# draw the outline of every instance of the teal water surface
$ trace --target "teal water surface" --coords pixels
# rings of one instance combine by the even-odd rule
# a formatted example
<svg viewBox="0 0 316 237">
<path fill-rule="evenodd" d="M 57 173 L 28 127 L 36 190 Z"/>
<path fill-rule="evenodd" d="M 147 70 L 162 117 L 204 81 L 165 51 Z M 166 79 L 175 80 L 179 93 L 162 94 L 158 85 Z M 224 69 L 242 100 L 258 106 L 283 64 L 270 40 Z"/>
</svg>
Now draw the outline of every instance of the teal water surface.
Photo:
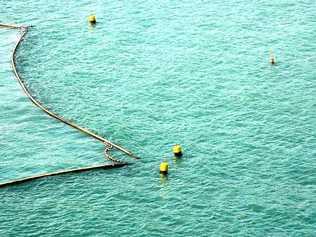
<svg viewBox="0 0 316 237">
<path fill-rule="evenodd" d="M 316 72 L 316 3 L 310 0 L 252 1 L 177 1 L 65 1 L 1 1 L 0 22 L 33 25 L 18 51 L 17 60 L 18 68 L 32 93 L 49 108 L 61 115 L 95 131 L 133 151 L 143 159 L 127 167 L 120 169 L 72 174 L 47 178 L 0 190 L 0 236 L 252 236 L 316 236 Z M 18 37 L 17 30 L 0 29 L 0 182 L 42 173 L 104 162 L 103 145 L 50 118 L 37 108 L 26 98 L 14 77 L 10 63 L 11 54 Z M 160 178 L 158 171 L 159 163 L 164 159 L 169 159 L 170 171 L 168 179 Z M 185 154 L 182 160 L 173 160 L 170 147 L 176 143 L 182 144 Z M 99 23 L 94 27 L 88 26 L 86 16 L 94 12 Z M 269 49 L 274 49 L 277 61 L 277 66 L 268 65 Z"/>
</svg>

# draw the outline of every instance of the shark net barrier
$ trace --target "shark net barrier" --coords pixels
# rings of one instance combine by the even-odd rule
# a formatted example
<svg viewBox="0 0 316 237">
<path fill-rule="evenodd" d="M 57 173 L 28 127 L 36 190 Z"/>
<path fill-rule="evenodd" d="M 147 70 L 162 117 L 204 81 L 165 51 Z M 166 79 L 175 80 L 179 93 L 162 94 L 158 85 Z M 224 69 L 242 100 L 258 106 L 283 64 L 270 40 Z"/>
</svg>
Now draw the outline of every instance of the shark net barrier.
<svg viewBox="0 0 316 237">
<path fill-rule="evenodd" d="M 29 26 L 22 26 L 7 24 L 0 24 L 0 28 L 14 29 L 19 31 L 20 33 L 19 37 L 15 46 L 12 53 L 11 62 L 14 74 L 22 89 L 26 95 L 30 100 L 36 106 L 51 117 L 69 126 L 86 135 L 91 137 L 96 140 L 104 144 L 105 147 L 104 152 L 104 156 L 106 160 L 111 162 L 98 165 L 95 165 L 73 169 L 68 169 L 50 173 L 45 173 L 41 174 L 13 180 L 2 183 L 0 183 L 0 188 L 6 186 L 13 185 L 45 177 L 59 175 L 68 173 L 81 172 L 98 169 L 105 169 L 118 168 L 129 164 L 127 163 L 115 158 L 110 154 L 111 150 L 116 150 L 134 159 L 139 159 L 139 157 L 135 156 L 132 152 L 122 147 L 91 131 L 76 124 L 53 112 L 48 109 L 39 101 L 31 94 L 24 82 L 21 78 L 16 66 L 16 52 L 28 31 Z"/>
</svg>

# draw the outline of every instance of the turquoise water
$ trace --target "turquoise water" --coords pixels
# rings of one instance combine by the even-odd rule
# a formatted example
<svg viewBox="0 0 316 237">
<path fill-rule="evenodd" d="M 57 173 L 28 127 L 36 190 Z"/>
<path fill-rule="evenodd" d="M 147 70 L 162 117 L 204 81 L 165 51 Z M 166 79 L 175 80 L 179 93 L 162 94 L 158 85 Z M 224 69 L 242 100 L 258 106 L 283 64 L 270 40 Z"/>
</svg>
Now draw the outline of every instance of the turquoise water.
<svg viewBox="0 0 316 237">
<path fill-rule="evenodd" d="M 18 52 L 18 68 L 33 94 L 52 110 L 95 131 L 133 151 L 143 159 L 125 168 L 52 177 L 1 189 L 0 236 L 248 236 L 316 236 L 316 72 L 316 3 L 310 0 L 252 1 L 126 1 L 27 1 L 1 1 L 0 22 L 33 25 Z M 103 162 L 103 145 L 50 118 L 33 106 L 23 93 L 14 77 L 10 63 L 10 56 L 19 34 L 16 30 L 0 29 L 0 171 L 0 182 L 36 174 L 89 165 Z M 159 163 L 165 158 L 170 162 L 170 173 L 168 179 L 161 179 L 158 173 Z M 182 144 L 185 154 L 181 161 L 172 160 L 171 146 L 176 143 Z M 96 13 L 98 22 L 97 27 L 89 27 L 85 18 L 92 12 Z M 276 66 L 269 66 L 269 49 L 273 49 L 278 62 Z"/>
</svg>

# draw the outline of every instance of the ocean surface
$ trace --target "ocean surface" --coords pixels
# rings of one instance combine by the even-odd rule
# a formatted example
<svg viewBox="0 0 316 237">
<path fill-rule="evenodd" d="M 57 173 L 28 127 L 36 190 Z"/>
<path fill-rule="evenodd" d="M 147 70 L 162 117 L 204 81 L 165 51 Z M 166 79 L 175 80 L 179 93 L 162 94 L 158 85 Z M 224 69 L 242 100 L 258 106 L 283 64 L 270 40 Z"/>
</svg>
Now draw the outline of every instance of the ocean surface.
<svg viewBox="0 0 316 237">
<path fill-rule="evenodd" d="M 0 236 L 173 236 L 316 236 L 316 1 L 310 0 L 248 1 L 244 0 L 148 1 L 97 1 L 0 0 L 0 22 L 32 25 L 17 53 L 17 65 L 23 79 L 36 98 L 56 113 L 96 132 L 136 153 L 141 159 L 124 168 L 55 176 L 0 189 Z M 31 103 L 22 91 L 14 76 L 11 65 L 11 54 L 19 34 L 18 30 L 0 28 L 0 183 L 33 175 L 105 162 L 102 144 L 49 117 Z M 182 144 L 185 156 L 180 160 L 175 160 L 171 152 L 172 144 Z M 168 179 L 159 175 L 159 163 L 165 159 L 169 161 L 170 169 Z M 87 22 L 87 15 L 96 13 L 98 23 L 92 28 Z M 275 52 L 277 63 L 274 67 L 269 64 L 269 49 Z"/>
</svg>

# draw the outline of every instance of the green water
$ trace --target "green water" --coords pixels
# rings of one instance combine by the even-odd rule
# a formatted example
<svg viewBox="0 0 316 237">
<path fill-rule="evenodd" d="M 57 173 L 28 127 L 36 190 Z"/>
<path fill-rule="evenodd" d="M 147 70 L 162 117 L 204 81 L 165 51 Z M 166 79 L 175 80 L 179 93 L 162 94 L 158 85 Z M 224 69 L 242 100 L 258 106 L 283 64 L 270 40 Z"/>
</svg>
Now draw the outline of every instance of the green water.
<svg viewBox="0 0 316 237">
<path fill-rule="evenodd" d="M 59 114 L 95 131 L 133 151 L 143 159 L 125 168 L 51 177 L 0 190 L 0 236 L 237 236 L 316 236 L 316 230 L 316 48 L 316 2 L 311 0 L 251 1 L 240 0 L 192 1 L 66 1 L 28 0 L 24 1 L 0 1 L 0 22 L 33 25 L 18 52 L 17 64 L 23 78 L 34 95 L 48 107 Z M 83 166 L 104 162 L 103 145 L 50 118 L 37 108 L 26 98 L 14 77 L 10 63 L 10 56 L 19 34 L 16 30 L 0 29 L 0 182 L 42 173 Z M 165 157 L 170 162 L 170 173 L 168 179 L 161 179 L 158 173 L 159 164 Z M 182 160 L 172 160 L 171 145 L 181 143 L 185 154 Z M 96 13 L 98 24 L 94 27 L 89 27 L 85 18 L 92 12 Z M 269 49 L 273 49 L 277 60 L 277 66 L 268 65 Z"/>
</svg>

